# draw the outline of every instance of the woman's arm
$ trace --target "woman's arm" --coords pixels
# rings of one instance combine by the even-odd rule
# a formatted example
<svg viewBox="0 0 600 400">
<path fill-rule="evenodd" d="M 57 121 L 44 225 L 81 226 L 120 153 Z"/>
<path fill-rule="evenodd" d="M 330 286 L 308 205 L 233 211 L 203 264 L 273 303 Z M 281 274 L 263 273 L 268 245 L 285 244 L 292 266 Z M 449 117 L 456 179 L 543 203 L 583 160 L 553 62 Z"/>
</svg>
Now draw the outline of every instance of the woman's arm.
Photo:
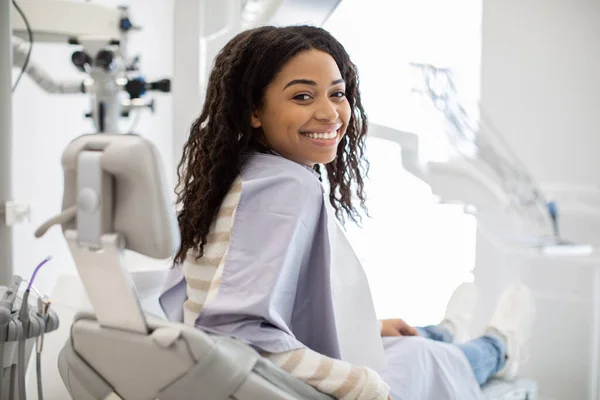
<svg viewBox="0 0 600 400">
<path fill-rule="evenodd" d="M 263 353 L 262 355 L 293 376 L 307 383 L 322 392 L 328 394 L 337 399 L 346 400 L 384 400 L 389 399 L 390 388 L 375 371 L 368 368 L 355 366 L 343 361 L 328 357 L 306 348 L 279 353 Z"/>
</svg>

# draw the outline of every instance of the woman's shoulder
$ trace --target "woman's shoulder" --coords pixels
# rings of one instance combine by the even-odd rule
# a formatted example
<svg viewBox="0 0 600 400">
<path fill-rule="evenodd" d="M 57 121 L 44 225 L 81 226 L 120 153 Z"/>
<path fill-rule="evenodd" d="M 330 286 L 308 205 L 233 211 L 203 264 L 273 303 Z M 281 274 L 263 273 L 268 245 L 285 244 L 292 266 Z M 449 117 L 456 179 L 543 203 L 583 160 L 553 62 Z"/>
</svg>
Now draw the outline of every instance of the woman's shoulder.
<svg viewBox="0 0 600 400">
<path fill-rule="evenodd" d="M 273 209 L 296 207 L 306 208 L 311 205 L 320 207 L 323 202 L 323 188 L 317 175 L 307 167 L 303 166 L 278 155 L 262 154 L 252 154 L 242 172 L 242 195 L 246 200 L 259 205 L 269 204 Z"/>
</svg>

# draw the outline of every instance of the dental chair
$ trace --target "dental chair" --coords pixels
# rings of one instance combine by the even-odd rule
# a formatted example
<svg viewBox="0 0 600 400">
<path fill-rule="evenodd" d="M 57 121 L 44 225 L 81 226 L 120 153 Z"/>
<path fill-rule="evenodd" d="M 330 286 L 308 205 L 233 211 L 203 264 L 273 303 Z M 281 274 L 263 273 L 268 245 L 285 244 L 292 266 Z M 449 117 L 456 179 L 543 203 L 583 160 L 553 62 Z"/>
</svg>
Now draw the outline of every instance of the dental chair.
<svg viewBox="0 0 600 400">
<path fill-rule="evenodd" d="M 61 225 L 94 312 L 80 312 L 73 321 L 70 338 L 60 352 L 58 361 L 61 377 L 72 398 L 78 400 L 170 400 L 191 399 L 214 400 L 286 400 L 290 399 L 323 400 L 332 398 L 281 370 L 250 347 L 229 337 L 211 335 L 184 324 L 170 322 L 142 311 L 131 276 L 123 262 L 123 250 L 127 249 L 150 257 L 163 259 L 171 257 L 179 247 L 178 226 L 157 150 L 148 140 L 136 135 L 95 135 L 80 136 L 68 146 L 63 155 L 64 181 L 63 212 L 40 229 L 44 230 L 57 223 Z M 535 399 L 527 392 L 523 397 L 506 397 L 500 392 L 489 399 Z"/>
<path fill-rule="evenodd" d="M 150 142 L 136 135 L 94 135 L 80 136 L 68 146 L 63 155 L 64 181 L 63 212 L 42 229 L 46 229 L 54 223 L 61 223 L 78 271 L 95 313 L 79 313 L 72 324 L 70 338 L 60 352 L 58 361 L 61 377 L 72 398 L 78 400 L 96 400 L 113 399 L 136 400 L 158 399 L 162 400 L 189 399 L 217 400 L 230 399 L 247 400 L 332 399 L 284 372 L 246 345 L 227 337 L 212 336 L 192 327 L 167 321 L 144 313 L 140 307 L 133 282 L 123 262 L 123 250 L 128 249 L 150 257 L 164 259 L 172 256 L 179 246 L 179 233 L 174 211 L 157 150 Z"/>
</svg>

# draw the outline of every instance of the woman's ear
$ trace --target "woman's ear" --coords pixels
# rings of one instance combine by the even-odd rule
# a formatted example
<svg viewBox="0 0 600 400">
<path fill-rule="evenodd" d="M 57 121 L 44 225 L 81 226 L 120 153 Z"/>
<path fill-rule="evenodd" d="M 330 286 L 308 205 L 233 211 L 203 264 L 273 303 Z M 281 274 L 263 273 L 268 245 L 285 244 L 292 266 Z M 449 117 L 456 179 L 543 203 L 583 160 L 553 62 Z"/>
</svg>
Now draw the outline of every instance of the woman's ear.
<svg viewBox="0 0 600 400">
<path fill-rule="evenodd" d="M 260 128 L 262 125 L 260 118 L 257 111 L 255 110 L 254 110 L 251 115 L 251 127 L 254 128 Z"/>
</svg>

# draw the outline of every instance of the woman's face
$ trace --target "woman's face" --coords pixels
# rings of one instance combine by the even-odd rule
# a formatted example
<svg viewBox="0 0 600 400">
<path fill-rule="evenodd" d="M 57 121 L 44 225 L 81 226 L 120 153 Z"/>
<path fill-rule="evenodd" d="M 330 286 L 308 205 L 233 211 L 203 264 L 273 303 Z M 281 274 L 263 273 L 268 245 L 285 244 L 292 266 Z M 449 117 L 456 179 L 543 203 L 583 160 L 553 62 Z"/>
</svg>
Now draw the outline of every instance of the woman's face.
<svg viewBox="0 0 600 400">
<path fill-rule="evenodd" d="M 262 107 L 253 113 L 251 123 L 253 128 L 262 128 L 267 146 L 287 158 L 298 163 L 309 166 L 316 164 L 327 164 L 335 159 L 338 145 L 346 131 L 351 114 L 351 110 L 345 95 L 345 84 L 335 61 L 328 53 L 312 49 L 298 54 L 287 63 L 266 88 Z"/>
</svg>

